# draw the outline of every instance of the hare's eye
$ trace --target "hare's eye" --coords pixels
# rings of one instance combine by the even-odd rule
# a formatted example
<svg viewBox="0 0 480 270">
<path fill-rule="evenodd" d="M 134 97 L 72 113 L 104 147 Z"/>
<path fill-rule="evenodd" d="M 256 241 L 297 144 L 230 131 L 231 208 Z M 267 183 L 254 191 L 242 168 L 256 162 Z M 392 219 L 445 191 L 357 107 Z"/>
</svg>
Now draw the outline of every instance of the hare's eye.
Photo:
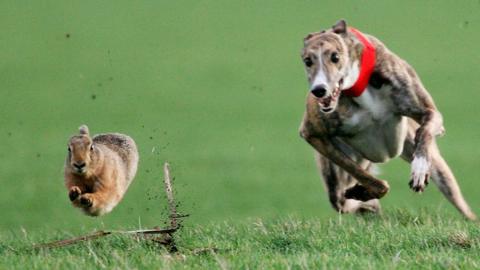
<svg viewBox="0 0 480 270">
<path fill-rule="evenodd" d="M 68 147 L 68 152 L 71 152 L 71 147 Z"/>
<path fill-rule="evenodd" d="M 94 145 L 93 144 L 90 146 L 90 150 L 93 151 L 94 149 Z"/>
</svg>

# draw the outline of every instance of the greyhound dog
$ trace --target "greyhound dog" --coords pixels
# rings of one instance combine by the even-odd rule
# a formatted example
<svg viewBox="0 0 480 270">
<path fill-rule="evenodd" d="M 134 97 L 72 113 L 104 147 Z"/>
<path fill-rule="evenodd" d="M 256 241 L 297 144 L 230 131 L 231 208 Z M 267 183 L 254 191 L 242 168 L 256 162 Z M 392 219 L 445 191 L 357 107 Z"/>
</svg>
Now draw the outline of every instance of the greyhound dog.
<svg viewBox="0 0 480 270">
<path fill-rule="evenodd" d="M 473 220 L 477 218 L 464 199 L 454 176 L 438 149 L 435 138 L 444 134 L 442 118 L 433 101 L 414 70 L 410 65 L 392 52 L 375 37 L 365 34 L 354 28 L 348 27 L 344 20 L 340 20 L 330 29 L 309 34 L 304 39 L 304 47 L 301 55 L 304 62 L 310 88 L 306 103 L 306 110 L 300 128 L 300 134 L 316 151 L 317 162 L 327 190 L 330 203 L 337 212 L 344 213 L 379 212 L 380 208 L 379 200 L 389 191 L 388 183 L 373 176 L 375 163 L 382 163 L 399 156 L 411 164 L 411 176 L 410 187 L 416 192 L 423 192 L 430 178 L 434 181 L 444 195 L 466 218 Z"/>
</svg>

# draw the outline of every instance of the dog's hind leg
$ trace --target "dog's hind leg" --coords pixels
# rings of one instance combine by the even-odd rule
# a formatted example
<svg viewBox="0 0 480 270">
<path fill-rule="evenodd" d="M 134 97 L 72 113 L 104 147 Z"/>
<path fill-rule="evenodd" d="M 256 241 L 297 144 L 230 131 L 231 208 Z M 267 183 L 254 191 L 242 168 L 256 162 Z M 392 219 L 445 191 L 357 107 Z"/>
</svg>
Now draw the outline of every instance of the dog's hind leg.
<svg viewBox="0 0 480 270">
<path fill-rule="evenodd" d="M 471 220 L 476 220 L 476 215 L 472 211 L 462 195 L 460 188 L 452 172 L 446 162 L 441 155 L 437 146 L 435 142 L 432 146 L 432 179 L 441 191 L 450 202 L 467 218 Z"/>
<path fill-rule="evenodd" d="M 380 204 L 378 199 L 372 199 L 367 201 L 363 201 L 347 198 L 345 195 L 347 191 L 352 189 L 352 187 L 357 186 L 357 181 L 351 175 L 317 152 L 315 152 L 316 159 L 320 173 L 323 179 L 330 203 L 334 210 L 340 213 L 364 213 L 369 212 L 378 213 L 381 209 Z M 372 168 L 373 164 L 365 160 L 361 162 L 362 166 L 368 170 Z"/>
<path fill-rule="evenodd" d="M 467 219 L 476 220 L 476 216 L 472 211 L 462 195 L 460 188 L 451 170 L 441 155 L 436 142 L 433 142 L 430 147 L 430 152 L 432 164 L 430 170 L 430 174 L 433 181 L 444 195 Z M 410 163 L 412 162 L 415 147 L 414 142 L 415 130 L 409 130 L 402 155 L 403 159 Z"/>
</svg>

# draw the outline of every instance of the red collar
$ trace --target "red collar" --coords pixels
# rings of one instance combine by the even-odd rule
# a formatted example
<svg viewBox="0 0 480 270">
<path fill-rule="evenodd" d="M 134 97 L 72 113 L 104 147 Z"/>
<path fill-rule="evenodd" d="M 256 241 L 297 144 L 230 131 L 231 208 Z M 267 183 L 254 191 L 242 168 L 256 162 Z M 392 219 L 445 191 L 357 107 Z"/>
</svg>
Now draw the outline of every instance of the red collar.
<svg viewBox="0 0 480 270">
<path fill-rule="evenodd" d="M 364 47 L 362 52 L 359 76 L 357 80 L 351 88 L 343 91 L 341 93 L 347 96 L 357 97 L 361 95 L 366 89 L 371 76 L 374 70 L 376 58 L 376 51 L 374 46 L 361 32 L 354 28 L 348 28 L 360 41 Z"/>
</svg>

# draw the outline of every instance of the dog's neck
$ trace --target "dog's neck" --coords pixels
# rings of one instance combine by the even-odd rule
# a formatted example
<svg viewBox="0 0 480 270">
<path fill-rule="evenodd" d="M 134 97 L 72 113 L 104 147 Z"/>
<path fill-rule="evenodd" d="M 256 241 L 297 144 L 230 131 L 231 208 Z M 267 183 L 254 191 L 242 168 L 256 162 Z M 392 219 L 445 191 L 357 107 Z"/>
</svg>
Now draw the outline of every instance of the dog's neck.
<svg viewBox="0 0 480 270">
<path fill-rule="evenodd" d="M 360 49 L 350 50 L 350 66 L 347 66 L 344 79 L 344 83 L 342 89 L 343 90 L 342 94 L 347 96 L 358 97 L 364 92 L 367 87 L 375 66 L 376 51 L 374 45 L 359 31 L 354 28 L 349 28 L 349 37 L 351 41 L 359 45 L 353 47 L 355 48 L 361 47 Z M 356 39 L 356 42 L 353 40 Z"/>
<path fill-rule="evenodd" d="M 345 91 L 353 86 L 358 79 L 360 72 L 360 66 L 359 59 L 351 59 L 351 60 L 345 71 L 344 82 L 343 81 L 342 91 Z"/>
</svg>

